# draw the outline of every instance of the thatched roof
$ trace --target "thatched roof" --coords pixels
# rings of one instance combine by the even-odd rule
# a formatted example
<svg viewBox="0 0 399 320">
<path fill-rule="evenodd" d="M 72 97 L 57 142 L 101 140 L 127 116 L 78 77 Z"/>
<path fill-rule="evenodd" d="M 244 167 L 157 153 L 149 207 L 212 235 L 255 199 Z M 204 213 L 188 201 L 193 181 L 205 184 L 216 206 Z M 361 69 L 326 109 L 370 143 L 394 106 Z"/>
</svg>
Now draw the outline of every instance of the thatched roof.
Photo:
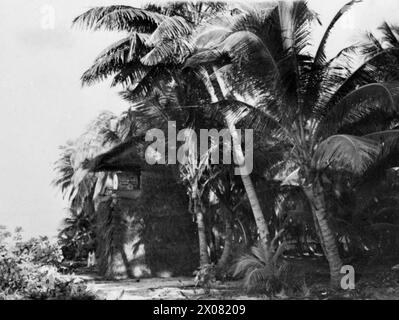
<svg viewBox="0 0 399 320">
<path fill-rule="evenodd" d="M 151 148 L 149 143 L 144 141 L 144 136 L 140 136 L 138 137 L 130 138 L 125 142 L 115 146 L 106 152 L 102 153 L 90 160 L 87 160 L 83 163 L 82 168 L 91 172 L 116 171 L 135 171 L 139 170 L 144 171 L 153 171 L 176 170 L 175 165 L 156 164 L 151 165 L 146 161 L 145 154 L 147 148 Z M 154 151 L 151 156 L 157 157 L 157 153 Z M 147 157 L 150 155 L 147 152 Z"/>
<path fill-rule="evenodd" d="M 87 161 L 83 164 L 83 168 L 87 169 L 92 172 L 109 171 L 136 171 L 144 167 L 145 167 L 145 161 L 139 146 L 138 147 L 138 143 L 137 138 L 133 138 L 112 148 L 108 151 L 98 155 L 92 159 Z"/>
</svg>

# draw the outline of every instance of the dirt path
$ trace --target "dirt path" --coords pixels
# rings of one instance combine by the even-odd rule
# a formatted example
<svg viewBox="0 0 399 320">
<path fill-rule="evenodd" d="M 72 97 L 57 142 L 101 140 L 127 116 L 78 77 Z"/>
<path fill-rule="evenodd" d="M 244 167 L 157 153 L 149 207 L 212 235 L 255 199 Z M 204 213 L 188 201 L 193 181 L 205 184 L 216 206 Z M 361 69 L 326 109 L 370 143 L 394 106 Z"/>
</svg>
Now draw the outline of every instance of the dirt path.
<svg viewBox="0 0 399 320">
<path fill-rule="evenodd" d="M 148 300 L 155 299 L 159 300 L 176 299 L 238 299 L 247 298 L 238 293 L 239 285 L 237 282 L 228 282 L 216 285 L 208 292 L 201 288 L 195 288 L 193 278 L 184 277 L 174 278 L 159 278 L 141 279 L 140 281 L 132 280 L 109 281 L 97 280 L 89 277 L 85 277 L 88 281 L 90 289 L 97 294 L 100 299 L 113 300 Z"/>
<path fill-rule="evenodd" d="M 86 274 L 80 276 L 87 281 L 90 288 L 100 299 L 113 300 L 151 300 L 188 299 L 192 300 L 209 299 L 222 299 L 226 300 L 247 299 L 263 299 L 267 300 L 271 298 L 265 295 L 247 296 L 240 286 L 240 281 L 230 281 L 222 283 L 218 282 L 213 284 L 209 292 L 207 292 L 202 288 L 195 288 L 193 277 L 161 278 L 154 278 L 135 280 L 130 280 L 108 281 L 99 278 L 94 274 Z M 309 295 L 297 298 L 302 299 L 378 299 L 399 300 L 399 269 L 392 270 L 392 262 L 384 264 L 377 264 L 372 266 L 356 267 L 356 289 L 342 292 L 337 295 L 328 293 L 328 269 L 314 263 L 306 264 L 306 268 L 308 275 L 306 283 L 309 289 Z M 289 297 L 276 297 L 278 299 L 289 299 Z"/>
</svg>

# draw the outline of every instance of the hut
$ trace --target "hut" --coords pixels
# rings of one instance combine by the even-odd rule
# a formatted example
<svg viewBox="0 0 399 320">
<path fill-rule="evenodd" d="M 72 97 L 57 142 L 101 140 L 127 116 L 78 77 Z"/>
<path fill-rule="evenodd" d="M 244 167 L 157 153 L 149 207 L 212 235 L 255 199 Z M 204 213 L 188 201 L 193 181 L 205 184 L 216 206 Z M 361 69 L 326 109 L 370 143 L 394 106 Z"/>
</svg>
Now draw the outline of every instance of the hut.
<svg viewBox="0 0 399 320">
<path fill-rule="evenodd" d="M 184 187 L 178 183 L 174 166 L 158 165 L 147 165 L 132 140 L 119 145 L 87 162 L 84 167 L 89 171 L 100 173 L 102 181 L 101 190 L 96 191 L 95 203 L 97 222 L 97 253 L 100 273 L 108 278 L 191 275 L 198 265 L 198 249 L 196 229 L 193 218 L 188 211 L 188 201 Z"/>
</svg>

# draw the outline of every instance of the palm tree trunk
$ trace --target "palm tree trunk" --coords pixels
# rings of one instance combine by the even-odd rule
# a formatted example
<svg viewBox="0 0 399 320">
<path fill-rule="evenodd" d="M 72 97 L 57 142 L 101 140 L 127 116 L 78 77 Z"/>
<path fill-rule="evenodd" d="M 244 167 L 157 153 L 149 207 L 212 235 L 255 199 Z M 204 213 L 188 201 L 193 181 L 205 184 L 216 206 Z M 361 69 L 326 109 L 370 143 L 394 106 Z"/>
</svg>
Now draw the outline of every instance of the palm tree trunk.
<svg viewBox="0 0 399 320">
<path fill-rule="evenodd" d="M 123 244 L 122 244 L 119 249 L 126 271 L 126 274 L 129 279 L 134 277 L 131 271 L 131 268 L 129 260 L 127 257 Z"/>
<path fill-rule="evenodd" d="M 269 232 L 268 227 L 261 208 L 252 180 L 247 171 L 245 165 L 245 160 L 242 149 L 235 126 L 228 118 L 227 116 L 227 120 L 230 133 L 232 137 L 233 146 L 233 150 L 236 160 L 236 164 L 238 165 L 241 172 L 241 178 L 249 200 L 254 217 L 257 227 L 260 239 L 263 244 L 267 245 L 269 240 Z"/>
<path fill-rule="evenodd" d="M 323 188 L 319 180 L 316 178 L 313 184 L 309 185 L 304 188 L 305 193 L 311 205 L 313 215 L 315 216 L 316 230 L 318 231 L 324 254 L 329 264 L 331 286 L 335 289 L 339 289 L 341 277 L 340 270 L 341 272 L 342 262 L 339 255 L 335 234 L 331 229 L 328 223 L 326 207 Z"/>
<path fill-rule="evenodd" d="M 226 120 L 230 134 L 232 138 L 233 148 L 233 152 L 238 166 L 241 172 L 241 178 L 243 182 L 251 207 L 257 227 L 260 239 L 263 244 L 267 245 L 269 240 L 269 232 L 268 227 L 261 208 L 254 186 L 250 177 L 248 171 L 245 166 L 245 160 L 241 145 L 241 141 L 238 137 L 238 135 L 232 115 L 227 115 Z M 225 100 L 229 95 L 229 89 L 225 85 L 223 80 L 216 67 L 214 67 L 214 71 L 220 89 Z"/>
<path fill-rule="evenodd" d="M 194 210 L 196 217 L 198 233 L 199 241 L 200 264 L 200 267 L 209 264 L 208 248 L 207 243 L 205 227 L 204 217 L 201 206 L 198 202 L 198 199 L 194 199 Z"/>
<path fill-rule="evenodd" d="M 269 240 L 269 232 L 267 224 L 260 206 L 258 198 L 251 179 L 249 175 L 242 175 L 241 177 L 250 203 L 257 227 L 260 239 L 263 244 L 267 244 Z"/>
<path fill-rule="evenodd" d="M 229 212 L 225 212 L 225 235 L 224 246 L 222 254 L 217 264 L 217 268 L 222 271 L 226 266 L 229 261 L 230 255 L 231 257 L 232 245 L 233 232 L 232 225 L 231 216 Z"/>
</svg>

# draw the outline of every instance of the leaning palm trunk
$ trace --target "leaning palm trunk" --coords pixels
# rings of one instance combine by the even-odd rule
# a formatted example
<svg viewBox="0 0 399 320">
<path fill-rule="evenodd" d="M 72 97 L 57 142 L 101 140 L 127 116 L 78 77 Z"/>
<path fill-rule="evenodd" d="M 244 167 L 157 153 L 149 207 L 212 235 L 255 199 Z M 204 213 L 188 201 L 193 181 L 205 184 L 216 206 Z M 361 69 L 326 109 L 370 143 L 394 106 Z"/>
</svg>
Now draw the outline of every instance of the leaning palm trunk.
<svg viewBox="0 0 399 320">
<path fill-rule="evenodd" d="M 267 224 L 265 219 L 251 178 L 245 166 L 245 160 L 242 149 L 241 144 L 235 125 L 235 123 L 232 116 L 227 115 L 226 120 L 230 134 L 232 138 L 234 156 L 241 173 L 241 177 L 249 200 L 256 224 L 261 242 L 266 245 L 268 242 L 269 233 Z M 208 73 L 204 71 L 204 76 L 206 80 L 204 84 L 207 88 L 213 102 L 218 102 L 215 89 L 213 86 Z M 219 74 L 215 66 L 214 71 L 219 87 L 225 100 L 229 95 L 229 91 L 225 85 L 223 80 Z"/>
<path fill-rule="evenodd" d="M 205 226 L 204 217 L 201 204 L 200 204 L 198 199 L 194 199 L 194 211 L 196 218 L 198 233 L 199 242 L 200 264 L 201 268 L 205 265 L 209 264 L 208 248 L 207 243 Z"/>
<path fill-rule="evenodd" d="M 342 266 L 342 262 L 339 255 L 335 234 L 332 231 L 328 223 L 326 207 L 323 188 L 319 180 L 315 179 L 314 183 L 309 185 L 304 188 L 305 193 L 310 203 L 316 226 L 324 253 L 325 256 L 329 264 L 331 286 L 336 289 L 339 288 L 341 277 L 340 271 Z"/>
<path fill-rule="evenodd" d="M 245 165 L 245 161 L 242 150 L 240 142 L 238 139 L 238 135 L 234 124 L 230 123 L 228 124 L 233 143 L 233 148 L 236 160 L 238 165 L 241 172 L 241 178 L 246 192 L 251 206 L 254 217 L 257 227 L 260 239 L 263 244 L 267 245 L 269 236 L 269 230 L 260 205 L 251 177 L 249 175 Z"/>
</svg>

